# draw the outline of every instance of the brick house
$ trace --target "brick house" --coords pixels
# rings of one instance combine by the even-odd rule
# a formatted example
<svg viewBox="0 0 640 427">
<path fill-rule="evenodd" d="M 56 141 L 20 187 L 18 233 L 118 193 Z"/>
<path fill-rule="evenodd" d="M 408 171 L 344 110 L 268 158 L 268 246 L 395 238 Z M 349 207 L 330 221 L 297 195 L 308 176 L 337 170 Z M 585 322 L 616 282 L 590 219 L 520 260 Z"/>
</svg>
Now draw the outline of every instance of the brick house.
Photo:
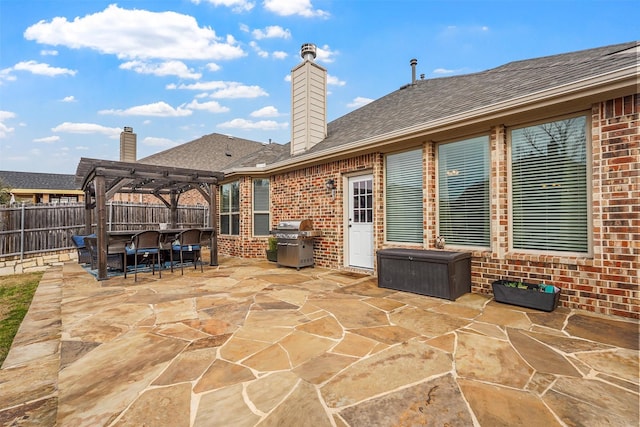
<svg viewBox="0 0 640 427">
<path fill-rule="evenodd" d="M 315 265 L 329 268 L 376 272 L 375 251 L 386 247 L 435 248 L 438 237 L 444 238 L 446 250 L 472 253 L 472 292 L 490 293 L 492 281 L 503 278 L 550 283 L 562 288 L 562 306 L 632 318 L 640 317 L 639 265 L 640 243 L 639 123 L 640 109 L 638 59 L 640 52 L 638 41 L 516 62 L 478 73 L 433 79 L 416 79 L 416 60 L 411 60 L 411 81 L 397 90 L 328 124 L 326 120 L 326 69 L 315 63 L 315 45 L 302 45 L 302 62 L 292 69 L 292 140 L 279 150 L 269 144 L 224 167 L 225 180 L 220 189 L 219 252 L 240 257 L 263 257 L 269 230 L 283 219 L 310 218 L 323 235 L 314 242 Z"/>
</svg>

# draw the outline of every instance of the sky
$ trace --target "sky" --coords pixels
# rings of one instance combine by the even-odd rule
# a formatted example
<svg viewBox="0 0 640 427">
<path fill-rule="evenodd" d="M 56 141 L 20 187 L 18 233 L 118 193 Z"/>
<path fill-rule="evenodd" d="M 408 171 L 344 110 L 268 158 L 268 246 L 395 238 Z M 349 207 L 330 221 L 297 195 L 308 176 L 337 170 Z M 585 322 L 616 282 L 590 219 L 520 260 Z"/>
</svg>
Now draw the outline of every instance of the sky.
<svg viewBox="0 0 640 427">
<path fill-rule="evenodd" d="M 139 159 L 214 132 L 264 142 L 287 143 L 290 139 L 290 70 L 301 62 L 300 47 L 307 42 L 317 44 L 316 62 L 328 70 L 327 111 L 329 122 L 395 90 L 411 80 L 410 59 L 418 59 L 417 74 L 429 79 L 482 71 L 514 61 L 621 43 L 640 39 L 640 27 L 622 18 L 639 15 L 638 0 L 463 1 L 459 0 L 119 0 L 0 0 L 0 170 L 74 174 L 80 157 L 119 160 L 119 133 L 128 125 L 137 135 Z"/>
</svg>

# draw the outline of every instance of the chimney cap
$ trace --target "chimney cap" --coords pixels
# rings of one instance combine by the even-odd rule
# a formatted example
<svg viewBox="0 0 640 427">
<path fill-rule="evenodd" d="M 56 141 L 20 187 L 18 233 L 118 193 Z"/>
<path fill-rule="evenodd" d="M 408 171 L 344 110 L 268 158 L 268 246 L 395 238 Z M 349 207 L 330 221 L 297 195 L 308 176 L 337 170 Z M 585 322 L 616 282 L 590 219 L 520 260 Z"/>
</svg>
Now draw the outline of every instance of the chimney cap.
<svg viewBox="0 0 640 427">
<path fill-rule="evenodd" d="M 303 59 L 313 61 L 316 57 L 316 45 L 312 43 L 306 43 L 301 46 L 301 50 L 300 54 Z"/>
</svg>

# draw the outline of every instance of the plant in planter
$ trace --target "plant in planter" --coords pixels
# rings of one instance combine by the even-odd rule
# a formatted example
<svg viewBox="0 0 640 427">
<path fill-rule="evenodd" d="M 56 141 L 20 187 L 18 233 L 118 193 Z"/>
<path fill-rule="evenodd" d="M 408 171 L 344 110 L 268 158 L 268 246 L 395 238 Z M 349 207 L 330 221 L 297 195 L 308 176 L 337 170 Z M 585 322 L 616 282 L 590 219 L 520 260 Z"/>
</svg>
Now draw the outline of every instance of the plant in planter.
<svg viewBox="0 0 640 427">
<path fill-rule="evenodd" d="M 496 280 L 492 284 L 495 301 L 503 303 L 521 306 L 545 311 L 549 312 L 554 310 L 559 302 L 560 292 L 560 288 L 551 285 L 543 284 L 531 284 L 520 281 L 506 280 Z"/>
<path fill-rule="evenodd" d="M 268 240 L 268 248 L 266 251 L 267 258 L 268 260 L 273 262 L 277 262 L 277 238 L 273 237 L 269 237 Z"/>
</svg>

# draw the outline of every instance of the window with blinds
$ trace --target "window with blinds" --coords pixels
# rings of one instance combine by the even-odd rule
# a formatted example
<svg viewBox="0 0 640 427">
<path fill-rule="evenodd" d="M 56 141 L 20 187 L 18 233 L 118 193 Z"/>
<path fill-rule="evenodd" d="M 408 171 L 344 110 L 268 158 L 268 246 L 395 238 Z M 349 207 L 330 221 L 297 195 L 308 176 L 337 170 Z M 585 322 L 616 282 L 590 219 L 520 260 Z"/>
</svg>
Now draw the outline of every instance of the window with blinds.
<svg viewBox="0 0 640 427">
<path fill-rule="evenodd" d="M 390 242 L 423 243 L 423 170 L 422 149 L 386 155 L 386 228 L 386 240 Z"/>
<path fill-rule="evenodd" d="M 488 135 L 475 138 L 439 145 L 437 154 L 438 168 L 438 200 L 439 234 L 444 237 L 447 244 L 480 247 L 490 247 L 490 197 L 489 174 L 490 164 Z"/>
<path fill-rule="evenodd" d="M 518 249 L 587 253 L 589 249 L 588 238 L 588 189 L 586 117 L 582 116 L 511 130 L 511 157 L 512 247 Z"/>
<path fill-rule="evenodd" d="M 221 185 L 220 194 L 220 234 L 235 235 L 239 235 L 239 227 L 240 219 L 239 210 L 240 208 L 239 181 Z"/>
<path fill-rule="evenodd" d="M 269 194 L 269 179 L 253 179 L 253 232 L 254 236 L 262 236 L 269 235 L 270 227 L 270 218 L 269 207 L 270 203 Z"/>
</svg>

